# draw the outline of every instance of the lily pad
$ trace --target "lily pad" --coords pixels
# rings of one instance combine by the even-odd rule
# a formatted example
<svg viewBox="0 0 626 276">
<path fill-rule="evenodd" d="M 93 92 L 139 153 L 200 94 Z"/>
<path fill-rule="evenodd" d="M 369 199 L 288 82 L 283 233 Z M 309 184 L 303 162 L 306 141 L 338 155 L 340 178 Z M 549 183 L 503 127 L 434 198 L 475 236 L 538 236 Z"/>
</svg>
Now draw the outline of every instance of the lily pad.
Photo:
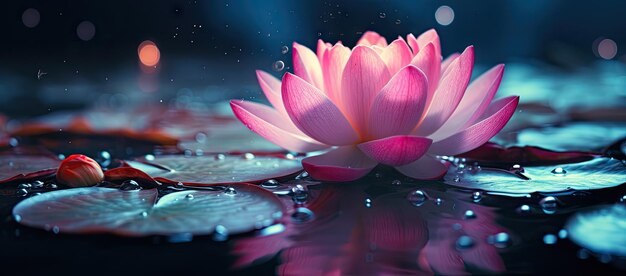
<svg viewBox="0 0 626 276">
<path fill-rule="evenodd" d="M 225 183 L 252 182 L 256 182 L 274 178 L 278 178 L 294 174 L 302 170 L 301 161 L 270 156 L 257 156 L 246 154 L 244 155 L 209 155 L 197 156 L 169 155 L 158 156 L 153 160 L 149 162 L 145 161 L 127 161 L 128 165 L 141 170 L 157 180 L 163 182 L 173 182 L 194 183 L 198 185 L 205 185 Z"/>
<path fill-rule="evenodd" d="M 592 211 L 577 213 L 567 222 L 566 227 L 570 239 L 579 245 L 596 253 L 614 255 L 626 257 L 626 228 L 626 206 L 619 204 L 601 208 Z"/>
<path fill-rule="evenodd" d="M 538 128 L 529 128 L 516 132 L 508 133 L 504 132 L 496 136 L 493 141 L 506 146 L 536 146 L 552 150 L 561 151 L 594 151 L 599 152 L 603 149 L 619 139 L 626 137 L 626 123 L 608 122 L 575 122 L 566 124 L 562 126 L 553 126 Z"/>
<path fill-rule="evenodd" d="M 44 156 L 16 155 L 0 155 L 0 183 L 2 183 L 20 180 L 25 180 L 51 175 L 55 173 L 61 161 L 55 158 Z"/>
<path fill-rule="evenodd" d="M 187 233 L 195 235 L 211 234 L 218 228 L 221 234 L 237 234 L 269 226 L 282 216 L 283 211 L 281 203 L 273 194 L 253 185 L 245 184 L 237 184 L 224 191 L 203 191 L 191 190 L 172 193 L 157 199 L 158 193 L 157 189 L 128 191 L 122 191 L 117 189 L 94 187 L 69 189 L 45 193 L 22 201 L 13 208 L 13 215 L 16 221 L 23 225 L 50 230 L 56 233 L 110 233 L 129 236 L 164 235 Z"/>
<path fill-rule="evenodd" d="M 619 160 L 608 158 L 597 158 L 582 163 L 566 164 L 549 166 L 523 167 L 523 172 L 517 172 L 498 169 L 482 168 L 478 173 L 471 173 L 471 170 L 458 174 L 458 168 L 453 166 L 444 178 L 445 184 L 467 188 L 506 193 L 558 192 L 570 189 L 585 190 L 606 188 L 616 186 L 626 182 L 626 165 Z"/>
</svg>

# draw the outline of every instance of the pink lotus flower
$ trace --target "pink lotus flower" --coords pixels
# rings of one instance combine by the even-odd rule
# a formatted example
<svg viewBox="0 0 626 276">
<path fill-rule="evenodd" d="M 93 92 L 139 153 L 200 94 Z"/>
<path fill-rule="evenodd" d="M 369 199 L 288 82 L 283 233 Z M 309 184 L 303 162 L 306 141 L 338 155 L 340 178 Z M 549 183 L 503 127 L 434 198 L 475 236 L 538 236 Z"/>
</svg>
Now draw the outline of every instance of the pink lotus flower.
<svg viewBox="0 0 626 276">
<path fill-rule="evenodd" d="M 473 46 L 467 47 L 463 53 L 452 55 L 442 62 L 439 38 L 435 30 L 429 30 L 416 38 L 410 33 L 406 40 L 399 38 L 388 44 L 385 38 L 373 32 L 366 32 L 353 49 L 343 46 L 340 42 L 334 45 L 319 40 L 316 54 L 304 46 L 293 43 L 294 74 L 286 73 L 281 81 L 262 71 L 256 71 L 261 88 L 274 108 L 251 102 L 232 100 L 231 106 L 236 117 L 255 132 L 270 141 L 290 151 L 307 152 L 336 147 L 324 154 L 305 158 L 302 162 L 305 169 L 316 179 L 334 181 L 351 181 L 366 175 L 379 163 L 392 166 L 407 176 L 420 179 L 431 179 L 443 176 L 448 168 L 434 156 L 441 155 L 456 155 L 479 147 L 499 132 L 512 116 L 518 103 L 518 96 L 492 101 L 501 81 L 504 65 L 497 65 L 469 84 L 474 61 Z"/>
</svg>

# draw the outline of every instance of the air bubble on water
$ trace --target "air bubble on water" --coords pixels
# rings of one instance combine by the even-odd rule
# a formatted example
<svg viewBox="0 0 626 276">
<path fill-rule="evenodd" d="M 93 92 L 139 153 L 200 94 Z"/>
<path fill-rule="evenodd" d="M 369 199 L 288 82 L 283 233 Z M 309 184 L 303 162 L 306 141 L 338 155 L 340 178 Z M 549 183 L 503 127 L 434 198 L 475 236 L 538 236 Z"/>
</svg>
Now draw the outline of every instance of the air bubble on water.
<svg viewBox="0 0 626 276">
<path fill-rule="evenodd" d="M 214 158 L 216 160 L 223 160 L 227 157 L 223 154 L 216 154 Z"/>
<path fill-rule="evenodd" d="M 250 153 L 245 153 L 243 156 L 243 158 L 247 160 L 251 160 L 255 158 L 254 154 Z"/>
<path fill-rule="evenodd" d="M 184 197 L 188 200 L 193 200 L 194 199 L 194 195 L 192 194 L 188 194 Z"/>
<path fill-rule="evenodd" d="M 277 180 L 273 179 L 270 179 L 265 181 L 260 185 L 264 188 L 267 188 L 272 189 L 276 188 L 281 185 L 280 184 Z"/>
<path fill-rule="evenodd" d="M 558 237 L 562 239 L 563 239 L 567 238 L 568 234 L 567 230 L 563 229 L 561 229 L 558 233 Z"/>
<path fill-rule="evenodd" d="M 393 185 L 400 185 L 403 183 L 401 181 L 396 179 L 397 180 L 394 180 L 390 183 Z"/>
<path fill-rule="evenodd" d="M 274 71 L 279 72 L 283 70 L 285 66 L 284 62 L 282 60 L 278 60 L 273 63 L 272 68 Z"/>
<path fill-rule="evenodd" d="M 557 201 L 555 197 L 551 196 L 547 196 L 540 200 L 539 204 L 544 212 L 544 213 L 548 214 L 552 214 L 556 212 L 557 206 Z"/>
<path fill-rule="evenodd" d="M 550 245 L 555 244 L 557 241 L 557 237 L 553 234 L 546 234 L 545 236 L 544 234 L 543 241 L 544 243 Z"/>
<path fill-rule="evenodd" d="M 367 208 L 371 208 L 372 204 L 372 200 L 370 198 L 366 198 L 365 201 L 365 205 Z"/>
<path fill-rule="evenodd" d="M 309 196 L 308 189 L 304 186 L 298 184 L 297 186 L 292 187 L 292 194 L 291 192 L 292 200 L 297 204 L 302 204 L 307 202 Z"/>
<path fill-rule="evenodd" d="M 28 195 L 28 190 L 26 189 L 19 189 L 16 191 L 16 195 L 19 196 L 23 197 L 24 196 Z"/>
<path fill-rule="evenodd" d="M 189 149 L 185 149 L 184 151 L 184 155 L 185 157 L 189 157 L 193 156 L 193 151 Z"/>
<path fill-rule="evenodd" d="M 133 191 L 140 190 L 141 188 L 141 187 L 138 182 L 137 182 L 134 180 L 125 180 L 120 186 L 120 190 L 127 191 Z"/>
<path fill-rule="evenodd" d="M 475 219 L 476 217 L 476 215 L 474 211 L 470 210 L 466 210 L 464 214 L 464 219 Z"/>
<path fill-rule="evenodd" d="M 466 235 L 462 235 L 457 239 L 456 243 L 456 247 L 459 251 L 460 250 L 468 249 L 474 246 L 474 240 L 470 237 Z"/>
<path fill-rule="evenodd" d="M 314 218 L 314 213 L 309 209 L 308 208 L 300 207 L 295 210 L 295 211 L 291 216 L 292 220 L 296 223 L 303 223 L 309 221 Z"/>
<path fill-rule="evenodd" d="M 511 243 L 510 235 L 505 232 L 501 232 L 494 235 L 488 236 L 487 241 L 490 244 L 498 248 L 504 248 L 508 247 Z"/>
<path fill-rule="evenodd" d="M 409 192 L 407 196 L 407 200 L 414 206 L 416 206 L 418 207 L 424 204 L 428 197 L 427 196 L 423 191 L 419 190 L 416 190 Z"/>
<path fill-rule="evenodd" d="M 214 230 L 212 237 L 214 241 L 219 241 L 219 242 L 228 240 L 229 236 L 229 232 L 227 228 L 225 226 L 221 225 L 217 225 Z"/>
<path fill-rule="evenodd" d="M 479 202 L 482 198 L 483 197 L 483 193 L 479 191 L 477 191 L 472 194 L 472 198 L 474 202 Z"/>
<path fill-rule="evenodd" d="M 559 175 L 564 175 L 568 172 L 567 171 L 560 167 L 556 167 L 558 168 L 554 168 L 551 172 L 552 174 Z"/>
<path fill-rule="evenodd" d="M 237 194 L 237 192 L 235 188 L 231 187 L 226 187 L 224 190 L 224 194 L 231 196 L 233 196 Z"/>
<path fill-rule="evenodd" d="M 207 134 L 206 134 L 203 132 L 198 132 L 195 136 L 195 138 L 196 142 L 200 143 L 204 143 L 205 142 L 207 138 Z"/>
<path fill-rule="evenodd" d="M 519 207 L 518 210 L 519 213 L 530 213 L 531 209 L 529 205 L 523 205 Z"/>
<path fill-rule="evenodd" d="M 282 46 L 281 49 L 281 53 L 283 54 L 287 54 L 289 51 L 289 47 L 287 46 Z"/>
</svg>

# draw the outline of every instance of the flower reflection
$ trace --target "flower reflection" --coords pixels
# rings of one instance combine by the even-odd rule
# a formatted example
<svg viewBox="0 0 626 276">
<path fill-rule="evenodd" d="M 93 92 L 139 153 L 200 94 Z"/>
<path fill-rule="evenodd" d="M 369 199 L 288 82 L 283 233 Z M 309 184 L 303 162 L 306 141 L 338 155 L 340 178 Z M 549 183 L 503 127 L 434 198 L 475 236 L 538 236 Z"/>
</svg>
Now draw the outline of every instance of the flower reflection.
<svg viewBox="0 0 626 276">
<path fill-rule="evenodd" d="M 471 267 L 473 272 L 504 272 L 505 267 L 496 247 L 488 243 L 488 237 L 507 230 L 495 223 L 495 214 L 491 208 L 470 203 L 468 195 L 455 192 L 427 191 L 430 200 L 417 208 L 406 200 L 406 195 L 416 188 L 409 185 L 391 188 L 387 185 L 374 184 L 364 189 L 356 185 L 348 184 L 339 189 L 330 185 L 313 190 L 313 198 L 308 208 L 315 212 L 316 220 L 302 224 L 294 224 L 287 221 L 285 231 L 271 236 L 237 239 L 233 253 L 239 255 L 234 268 L 240 268 L 276 255 L 280 252 L 280 263 L 276 273 L 283 275 L 335 275 L 426 274 L 467 274 L 466 267 Z M 473 242 L 468 246 L 460 248 L 456 241 L 462 236 L 467 236 Z M 476 218 L 468 219 L 464 218 L 465 211 L 472 209 Z M 443 204 L 436 205 L 433 198 L 443 198 Z M 372 198 L 370 206 L 363 204 L 365 198 Z"/>
</svg>

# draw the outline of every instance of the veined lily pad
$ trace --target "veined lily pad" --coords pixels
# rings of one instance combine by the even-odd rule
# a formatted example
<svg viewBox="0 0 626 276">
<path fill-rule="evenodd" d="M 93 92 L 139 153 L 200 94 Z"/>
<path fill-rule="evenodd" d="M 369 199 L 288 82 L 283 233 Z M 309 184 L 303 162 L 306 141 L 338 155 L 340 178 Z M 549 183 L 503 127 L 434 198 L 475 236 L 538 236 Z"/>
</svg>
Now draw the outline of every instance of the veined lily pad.
<svg viewBox="0 0 626 276">
<path fill-rule="evenodd" d="M 587 212 L 577 213 L 569 220 L 566 226 L 570 239 L 581 246 L 597 253 L 604 254 L 608 254 L 626 257 L 626 228 L 626 206 L 619 204 Z"/>
<path fill-rule="evenodd" d="M 1 183 L 19 180 L 25 180 L 48 175 L 55 173 L 61 161 L 55 158 L 44 156 L 16 155 L 0 155 L 0 183 Z"/>
<path fill-rule="evenodd" d="M 269 179 L 282 177 L 297 173 L 303 169 L 299 160 L 294 160 L 268 156 L 255 156 L 247 154 L 245 155 L 214 155 L 192 156 L 188 157 L 180 155 L 171 155 L 157 156 L 154 160 L 149 162 L 133 161 L 126 161 L 130 166 L 142 170 L 152 177 L 162 182 L 177 182 L 203 184 L 235 183 L 242 182 L 255 182 Z"/>
<path fill-rule="evenodd" d="M 557 192 L 570 189 L 585 190 L 606 188 L 616 186 L 626 182 L 626 166 L 619 160 L 608 158 L 597 158 L 592 160 L 580 163 L 556 165 L 551 166 L 523 167 L 523 172 L 516 173 L 512 171 L 484 168 L 474 174 L 467 171 L 459 175 L 457 167 L 452 167 L 444 178 L 445 183 L 459 187 L 507 193 Z"/>
<path fill-rule="evenodd" d="M 196 235 L 210 234 L 219 226 L 218 230 L 232 234 L 242 233 L 270 225 L 281 216 L 283 211 L 281 203 L 273 194 L 253 185 L 245 184 L 237 184 L 224 191 L 201 191 L 193 190 L 171 193 L 157 200 L 157 189 L 129 191 L 123 191 L 116 189 L 95 187 L 70 189 L 50 192 L 26 199 L 15 206 L 13 213 L 15 220 L 21 224 L 62 233 L 111 233 L 128 236 L 165 235 L 188 233 Z"/>
</svg>

